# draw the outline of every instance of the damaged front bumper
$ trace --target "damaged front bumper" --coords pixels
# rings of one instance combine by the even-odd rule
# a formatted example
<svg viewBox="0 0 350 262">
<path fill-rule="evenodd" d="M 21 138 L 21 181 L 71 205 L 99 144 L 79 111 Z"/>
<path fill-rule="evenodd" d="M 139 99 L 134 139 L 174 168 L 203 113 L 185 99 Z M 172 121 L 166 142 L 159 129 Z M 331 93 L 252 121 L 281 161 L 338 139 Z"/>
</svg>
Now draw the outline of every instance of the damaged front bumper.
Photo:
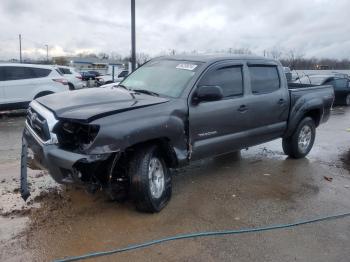
<svg viewBox="0 0 350 262">
<path fill-rule="evenodd" d="M 30 194 L 27 181 L 27 168 L 28 166 L 34 169 L 43 169 L 48 170 L 53 179 L 57 182 L 62 184 L 75 183 L 81 183 L 81 174 L 76 167 L 76 163 L 85 163 L 87 164 L 106 160 L 111 155 L 110 153 L 89 155 L 72 152 L 67 151 L 59 148 L 57 144 L 45 143 L 39 138 L 27 122 L 23 132 L 22 141 L 21 164 L 21 190 L 20 190 L 22 198 L 26 201 Z"/>
</svg>

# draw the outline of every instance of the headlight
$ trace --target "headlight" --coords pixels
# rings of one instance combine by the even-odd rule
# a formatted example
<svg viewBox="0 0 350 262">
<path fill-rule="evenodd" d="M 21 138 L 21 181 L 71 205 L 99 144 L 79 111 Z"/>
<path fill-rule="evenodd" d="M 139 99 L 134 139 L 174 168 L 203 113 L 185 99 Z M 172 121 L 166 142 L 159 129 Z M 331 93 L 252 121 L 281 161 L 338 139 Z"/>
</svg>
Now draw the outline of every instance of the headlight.
<svg viewBox="0 0 350 262">
<path fill-rule="evenodd" d="M 64 121 L 57 123 L 53 131 L 57 136 L 58 142 L 60 147 L 72 150 L 78 150 L 76 149 L 84 150 L 88 148 L 92 143 L 95 139 L 99 131 L 99 125 L 94 125 L 78 123 L 70 121 Z"/>
</svg>

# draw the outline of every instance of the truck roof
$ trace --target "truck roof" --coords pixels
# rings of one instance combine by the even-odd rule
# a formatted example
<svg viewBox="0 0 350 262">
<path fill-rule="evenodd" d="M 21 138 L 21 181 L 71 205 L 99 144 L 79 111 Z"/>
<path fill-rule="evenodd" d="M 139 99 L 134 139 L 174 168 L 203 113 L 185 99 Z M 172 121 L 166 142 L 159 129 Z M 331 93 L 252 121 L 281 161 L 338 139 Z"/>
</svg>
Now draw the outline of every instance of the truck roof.
<svg viewBox="0 0 350 262">
<path fill-rule="evenodd" d="M 251 55 L 226 54 L 202 54 L 198 55 L 182 55 L 162 56 L 155 59 L 159 59 L 178 60 L 182 60 L 200 62 L 209 63 L 216 62 L 224 60 L 263 60 L 267 62 L 277 62 L 276 60 L 269 58 L 259 56 Z"/>
</svg>

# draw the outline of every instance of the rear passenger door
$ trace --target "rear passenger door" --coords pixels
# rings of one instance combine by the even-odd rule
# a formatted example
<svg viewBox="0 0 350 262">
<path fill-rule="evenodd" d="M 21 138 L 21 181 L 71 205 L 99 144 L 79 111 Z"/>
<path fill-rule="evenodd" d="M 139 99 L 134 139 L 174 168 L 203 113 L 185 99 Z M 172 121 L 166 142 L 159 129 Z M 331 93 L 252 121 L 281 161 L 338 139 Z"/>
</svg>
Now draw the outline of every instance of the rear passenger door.
<svg viewBox="0 0 350 262">
<path fill-rule="evenodd" d="M 190 142 L 192 146 L 192 152 L 191 159 L 194 160 L 225 153 L 239 149 L 247 135 L 246 131 L 250 128 L 250 120 L 246 117 L 249 112 L 246 108 L 246 101 L 244 85 L 244 64 L 237 62 L 225 62 L 210 67 L 199 80 L 193 92 L 190 96 L 189 107 L 189 118 Z M 223 99 L 216 101 L 208 101 L 197 104 L 192 102 L 195 95 L 195 90 L 200 86 L 219 86 L 223 91 Z"/>
<path fill-rule="evenodd" d="M 34 78 L 34 74 L 32 70 L 28 67 L 14 66 L 5 66 L 4 69 L 5 80 L 4 83 L 4 88 L 5 94 L 9 103 L 15 103 L 29 101 L 31 100 L 30 95 L 31 97 L 31 79 Z"/>
<path fill-rule="evenodd" d="M 4 89 L 5 95 L 9 103 L 26 102 L 31 101 L 37 93 L 37 90 L 40 90 L 44 86 L 48 87 L 51 84 L 45 77 L 49 75 L 51 71 L 50 69 L 34 68 L 29 67 L 13 66 L 5 66 L 4 69 L 5 80 L 4 83 Z"/>
<path fill-rule="evenodd" d="M 251 118 L 252 123 L 250 135 L 251 137 L 250 141 L 252 145 L 261 143 L 282 136 L 287 126 L 287 122 L 289 111 L 289 93 L 284 74 L 277 65 L 256 64 L 248 64 L 248 68 L 250 83 L 249 108 L 251 110 L 252 120 Z"/>
</svg>

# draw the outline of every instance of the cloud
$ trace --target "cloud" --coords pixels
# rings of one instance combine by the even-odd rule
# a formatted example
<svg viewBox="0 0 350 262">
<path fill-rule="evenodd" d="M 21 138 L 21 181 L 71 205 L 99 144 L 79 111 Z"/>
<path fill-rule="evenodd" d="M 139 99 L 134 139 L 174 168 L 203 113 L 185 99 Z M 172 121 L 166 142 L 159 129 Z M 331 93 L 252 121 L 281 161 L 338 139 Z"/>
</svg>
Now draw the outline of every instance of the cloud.
<svg viewBox="0 0 350 262">
<path fill-rule="evenodd" d="M 174 1 L 154 0 L 150 1 L 138 0 L 136 4 L 137 42 L 137 51 L 155 55 L 172 49 L 189 52 L 193 50 L 203 51 L 224 50 L 230 48 L 248 48 L 261 56 L 264 50 L 278 49 L 282 51 L 294 50 L 307 56 L 345 58 L 349 58 L 350 50 L 349 40 L 350 24 L 347 20 L 350 0 L 308 0 L 281 1 L 277 0 L 223 0 L 219 1 L 199 0 L 180 0 Z M 130 1 L 117 1 L 109 0 L 89 2 L 81 0 L 62 1 L 42 0 L 2 0 L 0 4 L 0 59 L 18 58 L 18 34 L 21 33 L 23 38 L 23 49 L 27 56 L 40 57 L 45 55 L 44 45 L 49 44 L 51 55 L 66 54 L 74 54 L 82 50 L 91 50 L 95 52 L 115 52 L 127 56 L 130 51 Z"/>
</svg>

